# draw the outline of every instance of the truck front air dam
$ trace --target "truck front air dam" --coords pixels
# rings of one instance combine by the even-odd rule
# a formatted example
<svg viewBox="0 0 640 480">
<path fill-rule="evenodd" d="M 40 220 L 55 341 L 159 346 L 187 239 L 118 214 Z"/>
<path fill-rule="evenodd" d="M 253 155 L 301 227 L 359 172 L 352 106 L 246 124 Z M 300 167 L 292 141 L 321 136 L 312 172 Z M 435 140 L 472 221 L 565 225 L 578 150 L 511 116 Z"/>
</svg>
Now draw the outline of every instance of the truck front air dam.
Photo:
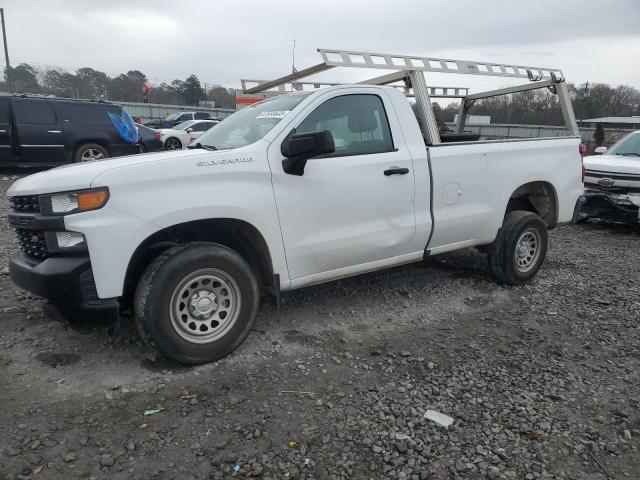
<svg viewBox="0 0 640 480">
<path fill-rule="evenodd" d="M 89 257 L 85 255 L 69 256 L 54 256 L 41 261 L 36 261 L 23 254 L 17 254 L 10 260 L 10 275 L 15 284 L 24 289 L 49 300 L 64 317 L 73 323 L 84 322 L 99 324 L 109 324 L 114 322 L 118 319 L 119 309 L 119 303 L 116 298 L 106 299 L 98 299 Z"/>
</svg>

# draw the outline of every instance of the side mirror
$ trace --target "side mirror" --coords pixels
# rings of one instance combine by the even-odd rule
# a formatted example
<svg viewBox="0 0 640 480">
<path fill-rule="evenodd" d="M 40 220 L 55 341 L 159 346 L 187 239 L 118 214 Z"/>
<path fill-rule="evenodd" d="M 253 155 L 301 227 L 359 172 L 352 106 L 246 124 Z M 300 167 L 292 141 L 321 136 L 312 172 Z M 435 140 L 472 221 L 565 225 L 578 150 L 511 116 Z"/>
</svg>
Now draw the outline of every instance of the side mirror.
<svg viewBox="0 0 640 480">
<path fill-rule="evenodd" d="M 189 128 L 185 131 L 188 133 L 189 133 L 193 132 L 193 128 Z"/>
<path fill-rule="evenodd" d="M 608 150 L 607 147 L 601 146 L 599 147 L 598 147 L 594 150 L 594 154 L 598 155 L 602 155 Z"/>
<path fill-rule="evenodd" d="M 281 146 L 281 153 L 285 158 L 282 162 L 285 173 L 299 176 L 303 175 L 307 160 L 322 154 L 333 153 L 335 150 L 335 146 L 333 136 L 329 130 L 304 133 L 295 133 L 284 140 Z"/>
</svg>

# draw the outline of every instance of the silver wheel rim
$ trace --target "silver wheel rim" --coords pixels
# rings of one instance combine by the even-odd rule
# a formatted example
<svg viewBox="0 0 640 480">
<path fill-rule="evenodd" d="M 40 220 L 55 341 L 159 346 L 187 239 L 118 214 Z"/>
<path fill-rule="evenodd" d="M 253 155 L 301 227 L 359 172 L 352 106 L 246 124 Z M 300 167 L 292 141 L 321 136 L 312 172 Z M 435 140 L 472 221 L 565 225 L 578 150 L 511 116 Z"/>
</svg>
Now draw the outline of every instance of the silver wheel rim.
<svg viewBox="0 0 640 480">
<path fill-rule="evenodd" d="M 169 138 L 165 143 L 167 151 L 168 150 L 176 150 L 181 148 L 181 144 L 178 139 L 173 138 Z"/>
<path fill-rule="evenodd" d="M 92 148 L 87 148 L 89 149 L 84 150 L 81 156 L 81 161 L 83 162 L 87 161 L 104 159 L 105 157 L 103 153 L 100 150 Z"/>
<path fill-rule="evenodd" d="M 195 271 L 180 281 L 173 291 L 170 302 L 170 315 L 173 328 L 182 338 L 192 343 L 203 344 L 213 342 L 223 337 L 235 324 L 240 313 L 241 301 L 240 289 L 234 279 L 226 273 L 218 269 L 208 268 Z"/>
<path fill-rule="evenodd" d="M 516 243 L 516 247 L 514 257 L 516 269 L 522 273 L 527 273 L 535 266 L 540 256 L 541 250 L 541 237 L 538 231 L 532 228 L 529 228 L 523 232 Z"/>
</svg>

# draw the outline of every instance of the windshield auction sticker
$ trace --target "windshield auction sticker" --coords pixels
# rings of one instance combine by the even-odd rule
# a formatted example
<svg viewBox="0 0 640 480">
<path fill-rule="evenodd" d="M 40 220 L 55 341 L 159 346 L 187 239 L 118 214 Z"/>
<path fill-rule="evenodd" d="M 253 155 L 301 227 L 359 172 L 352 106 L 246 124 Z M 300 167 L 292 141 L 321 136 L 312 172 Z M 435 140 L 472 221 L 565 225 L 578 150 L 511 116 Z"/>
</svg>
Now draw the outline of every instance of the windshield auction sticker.
<svg viewBox="0 0 640 480">
<path fill-rule="evenodd" d="M 269 111 L 261 112 L 258 116 L 257 114 L 256 119 L 269 119 L 267 118 L 281 119 L 285 117 L 290 111 L 291 110 L 278 110 L 274 111 Z"/>
</svg>

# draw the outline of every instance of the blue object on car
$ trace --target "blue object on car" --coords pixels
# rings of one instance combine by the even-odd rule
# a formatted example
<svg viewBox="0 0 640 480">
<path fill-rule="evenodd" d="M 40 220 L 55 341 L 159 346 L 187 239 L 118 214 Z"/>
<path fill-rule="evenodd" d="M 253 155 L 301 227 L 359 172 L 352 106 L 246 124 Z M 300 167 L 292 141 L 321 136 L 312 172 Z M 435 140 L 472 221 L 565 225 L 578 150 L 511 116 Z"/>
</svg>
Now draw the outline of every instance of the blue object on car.
<svg viewBox="0 0 640 480">
<path fill-rule="evenodd" d="M 137 127 L 133 119 L 125 109 L 122 109 L 122 114 L 119 116 L 111 112 L 107 112 L 114 126 L 122 139 L 130 143 L 137 143 L 139 139 L 139 135 Z"/>
</svg>

